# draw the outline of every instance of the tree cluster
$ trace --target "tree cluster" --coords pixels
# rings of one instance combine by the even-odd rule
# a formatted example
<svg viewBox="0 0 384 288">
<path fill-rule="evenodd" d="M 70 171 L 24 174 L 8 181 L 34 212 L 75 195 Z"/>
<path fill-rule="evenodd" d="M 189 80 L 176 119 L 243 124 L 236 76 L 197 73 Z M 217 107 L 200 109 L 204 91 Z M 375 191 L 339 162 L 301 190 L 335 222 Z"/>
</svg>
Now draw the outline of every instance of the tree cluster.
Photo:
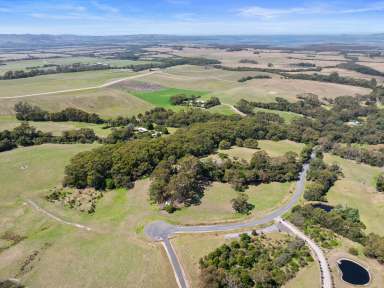
<svg viewBox="0 0 384 288">
<path fill-rule="evenodd" d="M 22 121 L 53 121 L 57 122 L 72 121 L 80 122 L 93 123 L 99 124 L 104 123 L 104 120 L 100 118 L 100 116 L 94 113 L 89 113 L 79 109 L 73 108 L 67 108 L 59 112 L 49 112 L 44 110 L 37 106 L 33 106 L 26 102 L 20 102 L 15 104 L 16 118 Z"/>
<path fill-rule="evenodd" d="M 304 198 L 309 201 L 326 201 L 326 195 L 329 190 L 334 184 L 342 173 L 340 168 L 337 164 L 328 165 L 323 161 L 321 153 L 317 153 L 316 157 L 310 161 L 310 167 L 307 176 L 307 180 L 311 182 L 306 186 L 304 193 Z"/>
<path fill-rule="evenodd" d="M 70 143 L 92 143 L 100 139 L 95 135 L 93 130 L 88 128 L 84 128 L 77 130 L 62 131 L 62 136 L 54 136 L 50 133 L 45 133 L 28 124 L 28 122 L 22 122 L 21 124 L 10 131 L 6 130 L 0 132 L 0 152 L 11 150 L 20 146 L 25 146 L 40 145 L 46 143 L 59 143 L 63 144 Z"/>
<path fill-rule="evenodd" d="M 376 85 L 375 81 L 371 81 L 363 79 L 359 79 L 350 77 L 345 77 L 341 76 L 336 72 L 334 72 L 328 75 L 315 73 L 313 74 L 300 74 L 286 73 L 282 73 L 280 74 L 288 79 L 294 79 L 307 80 L 324 82 L 341 84 L 348 85 L 356 86 L 373 89 Z"/>
<path fill-rule="evenodd" d="M 366 227 L 360 220 L 359 211 L 353 208 L 337 206 L 329 212 L 327 212 L 320 208 L 316 208 L 311 205 L 306 205 L 304 206 L 297 206 L 293 208 L 289 220 L 295 225 L 304 230 L 306 226 L 319 225 L 353 241 L 361 243 L 364 243 L 365 239 L 364 231 Z"/>
<path fill-rule="evenodd" d="M 354 62 L 349 62 L 345 63 L 342 63 L 337 65 L 337 67 L 344 69 L 355 71 L 359 73 L 374 76 L 384 76 L 384 73 L 375 69 L 364 65 L 358 64 Z"/>
<path fill-rule="evenodd" d="M 238 82 L 243 83 L 251 80 L 258 79 L 271 79 L 272 77 L 268 75 L 258 75 L 254 76 L 246 76 L 239 79 Z"/>
<path fill-rule="evenodd" d="M 9 71 L 5 72 L 3 76 L 0 76 L 0 80 L 9 80 L 16 79 L 33 77 L 37 76 L 54 74 L 63 73 L 69 73 L 89 71 L 102 70 L 112 69 L 109 64 L 102 64 L 98 63 L 96 64 L 74 63 L 75 64 L 63 65 L 53 65 L 48 66 L 54 68 L 43 67 L 45 68 L 34 68 L 28 71 L 23 70 Z"/>
<path fill-rule="evenodd" d="M 107 146 L 79 154 L 72 159 L 66 170 L 65 185 L 81 188 L 89 186 L 98 189 L 103 189 L 107 179 L 113 179 L 117 187 L 124 187 L 129 186 L 136 180 L 143 176 L 149 175 L 160 161 L 171 158 L 179 159 L 189 154 L 198 157 L 208 155 L 215 151 L 222 140 L 226 140 L 233 144 L 239 139 L 259 139 L 282 140 L 288 137 L 289 131 L 281 118 L 276 115 L 265 113 L 259 113 L 254 116 L 241 119 L 228 117 L 221 121 L 210 121 L 203 123 L 197 123 L 183 129 L 178 130 L 175 134 L 165 137 L 150 139 L 136 139 L 126 143 Z M 292 161 L 294 157 L 288 156 L 288 162 Z M 274 169 L 275 164 L 273 160 L 270 169 Z M 190 112 L 183 112 L 186 116 Z M 273 179 L 277 178 L 271 173 Z"/>
<path fill-rule="evenodd" d="M 200 260 L 201 280 L 203 287 L 211 288 L 216 287 L 241 287 L 245 288 L 258 287 L 281 287 L 290 279 L 294 277 L 299 270 L 313 260 L 308 249 L 302 240 L 290 238 L 278 241 L 272 241 L 264 236 L 250 236 L 247 234 L 242 234 L 239 240 L 234 241 L 229 244 L 225 244 L 216 249 Z"/>
<path fill-rule="evenodd" d="M 199 159 L 193 156 L 185 156 L 176 162 L 169 160 L 164 160 L 159 163 L 151 175 L 152 182 L 150 188 L 150 199 L 154 202 L 161 204 L 166 203 L 175 207 L 181 204 L 188 206 L 194 204 L 199 204 L 200 200 L 203 195 L 204 187 L 206 180 L 204 168 Z"/>
</svg>

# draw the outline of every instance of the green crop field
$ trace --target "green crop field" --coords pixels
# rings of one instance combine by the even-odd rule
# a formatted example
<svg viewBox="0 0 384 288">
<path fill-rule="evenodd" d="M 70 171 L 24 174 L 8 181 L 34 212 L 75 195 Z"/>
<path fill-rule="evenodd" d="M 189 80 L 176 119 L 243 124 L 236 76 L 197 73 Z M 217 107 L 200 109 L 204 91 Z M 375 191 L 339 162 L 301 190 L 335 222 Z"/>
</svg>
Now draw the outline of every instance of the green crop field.
<svg viewBox="0 0 384 288">
<path fill-rule="evenodd" d="M 183 94 L 183 95 L 192 96 L 192 95 L 197 96 L 202 96 L 206 95 L 206 92 L 195 91 L 182 89 L 172 88 L 166 88 L 168 89 L 163 89 L 158 91 L 150 92 L 133 92 L 133 95 L 157 107 L 162 107 L 172 109 L 178 109 L 182 108 L 179 106 L 175 106 L 171 104 L 170 99 L 173 96 Z"/>
</svg>

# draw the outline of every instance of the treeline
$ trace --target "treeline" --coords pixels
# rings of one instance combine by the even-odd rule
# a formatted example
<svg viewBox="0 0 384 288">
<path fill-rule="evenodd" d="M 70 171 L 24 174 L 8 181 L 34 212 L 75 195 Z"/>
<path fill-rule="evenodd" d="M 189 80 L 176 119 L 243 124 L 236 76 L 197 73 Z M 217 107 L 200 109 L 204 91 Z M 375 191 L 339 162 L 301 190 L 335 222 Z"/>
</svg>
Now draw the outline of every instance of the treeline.
<svg viewBox="0 0 384 288">
<path fill-rule="evenodd" d="M 369 150 L 365 148 L 354 147 L 350 145 L 335 144 L 330 151 L 334 154 L 341 157 L 345 159 L 354 160 L 360 163 L 364 163 L 372 166 L 383 167 L 384 165 L 384 151 L 380 149 L 378 150 L 371 149 Z"/>
<path fill-rule="evenodd" d="M 59 143 L 63 144 L 70 143 L 92 143 L 100 139 L 95 135 L 93 130 L 88 128 L 84 128 L 77 130 L 62 131 L 62 136 L 54 136 L 50 133 L 45 133 L 28 124 L 27 122 L 23 122 L 12 130 L 5 130 L 0 132 L 0 152 L 7 151 L 11 150 L 20 146 L 25 146 L 40 145 L 46 143 Z"/>
<path fill-rule="evenodd" d="M 384 264 L 384 237 L 373 233 L 367 235 L 363 232 L 367 227 L 361 222 L 359 212 L 357 209 L 345 207 L 337 206 L 331 211 L 327 212 L 319 208 L 315 208 L 311 205 L 304 206 L 297 206 L 293 208 L 292 213 L 289 217 L 290 221 L 305 231 L 308 230 L 308 227 L 316 225 L 330 230 L 342 236 L 359 243 L 364 246 L 364 254 L 368 257 L 377 259 L 380 263 Z"/>
<path fill-rule="evenodd" d="M 106 127 L 116 127 L 125 126 L 131 124 L 135 126 L 140 125 L 145 126 L 151 123 L 162 126 L 173 127 L 177 128 L 184 127 L 188 126 L 194 123 L 203 122 L 213 121 L 228 120 L 237 120 L 241 118 L 240 116 L 236 115 L 226 115 L 215 113 L 211 113 L 205 110 L 194 108 L 190 108 L 175 112 L 175 111 L 168 109 L 158 107 L 132 117 L 118 117 L 114 119 L 106 120 Z"/>
<path fill-rule="evenodd" d="M 306 123 L 307 127 L 310 127 L 318 133 L 317 141 L 325 147 L 331 148 L 336 143 L 346 143 L 377 144 L 384 143 L 384 128 L 381 124 L 381 120 L 384 115 L 384 111 L 378 109 L 375 103 L 364 101 L 366 97 L 358 98 L 360 97 L 342 96 L 338 97 L 332 100 L 332 109 L 325 109 L 322 103 L 316 95 L 310 94 L 301 97 L 301 100 L 293 103 L 281 98 L 276 98 L 276 102 L 269 103 L 255 102 L 250 102 L 243 99 L 238 102 L 235 107 L 245 114 L 254 115 L 254 108 L 258 107 L 273 110 L 294 112 L 311 118 L 304 117 L 293 120 L 293 124 L 298 123 Z M 354 125 L 350 125 L 347 121 L 351 121 L 355 121 Z M 359 118 L 364 117 L 364 119 Z"/>
<path fill-rule="evenodd" d="M 308 71 L 320 72 L 322 68 L 320 67 L 311 68 L 287 69 L 268 68 L 250 67 L 232 67 L 220 65 L 214 65 L 214 68 L 229 71 L 245 72 L 247 71 L 252 72 L 250 71 L 261 72 L 278 74 L 290 72 L 297 72 L 295 73 L 302 72 L 310 72 Z M 273 66 L 271 63 L 269 66 Z"/>
<path fill-rule="evenodd" d="M 304 198 L 309 201 L 326 201 L 326 194 L 342 174 L 340 167 L 336 164 L 328 165 L 323 161 L 323 156 L 321 152 L 317 152 L 316 157 L 310 161 L 310 165 L 309 170 L 307 176 L 307 180 L 311 182 L 306 185 L 304 193 Z"/>
<path fill-rule="evenodd" d="M 221 63 L 220 61 L 212 59 L 202 58 L 186 57 L 182 57 L 184 58 L 166 58 L 157 60 L 161 62 L 155 63 L 141 64 L 133 65 L 125 67 L 131 69 L 135 72 L 137 72 L 150 69 L 163 69 L 175 66 L 182 65 L 194 65 L 199 66 L 216 65 Z"/>
<path fill-rule="evenodd" d="M 306 246 L 304 241 L 291 238 L 275 241 L 263 235 L 257 237 L 256 232 L 251 236 L 244 234 L 240 235 L 240 239 L 232 242 L 228 244 L 224 244 L 213 251 L 206 256 L 200 259 L 201 281 L 203 287 L 211 288 L 218 287 L 240 287 L 244 288 L 263 287 L 281 287 L 287 282 L 294 277 L 299 270 L 313 261 L 309 250 Z"/>
<path fill-rule="evenodd" d="M 307 68 L 312 68 L 316 67 L 316 65 L 310 62 L 299 62 L 301 63 L 296 63 L 290 64 L 293 66 Z"/>
<path fill-rule="evenodd" d="M 100 116 L 94 113 L 89 113 L 79 109 L 73 108 L 67 108 L 59 112 L 49 112 L 44 110 L 37 106 L 33 106 L 25 102 L 20 102 L 14 105 L 14 109 L 16 113 L 16 119 L 23 121 L 49 121 L 60 122 L 71 121 L 91 123 L 100 124 L 105 122 Z"/>
<path fill-rule="evenodd" d="M 136 72 L 155 68 L 162 69 L 180 65 L 196 65 L 200 66 L 211 65 L 216 65 L 221 63 L 217 60 L 202 58 L 184 57 L 182 58 L 169 58 L 159 59 L 154 63 L 140 64 L 136 64 L 121 66 L 112 66 L 108 64 L 99 64 L 101 63 L 91 64 L 77 63 L 66 65 L 60 65 L 50 66 L 55 68 L 44 69 L 34 68 L 29 71 L 20 70 L 14 71 L 8 71 L 3 74 L 5 75 L 0 76 L 0 80 L 9 80 L 16 79 L 33 77 L 37 76 L 54 74 L 63 73 L 69 73 L 91 71 L 101 70 L 118 69 L 130 69 Z"/>
<path fill-rule="evenodd" d="M 317 136 L 310 136 L 311 128 L 301 126 L 301 122 L 288 127 L 278 115 L 264 113 L 259 113 L 254 117 L 249 117 L 241 119 L 228 117 L 224 120 L 201 123 L 197 123 L 183 129 L 178 130 L 175 134 L 165 137 L 150 139 L 140 139 L 121 144 L 105 146 L 75 156 L 66 168 L 64 184 L 68 186 L 73 186 L 78 188 L 93 187 L 97 189 L 104 189 L 107 179 L 111 179 L 116 187 L 131 187 L 133 182 L 142 177 L 150 174 L 161 161 L 172 158 L 177 160 L 187 155 L 198 157 L 209 155 L 217 149 L 220 142 L 225 140 L 233 144 L 239 139 L 261 139 L 280 140 L 289 138 L 299 140 L 299 142 L 308 142 Z"/>
<path fill-rule="evenodd" d="M 53 65 L 55 66 L 50 65 L 49 67 L 54 67 L 55 68 L 44 69 L 38 68 L 34 68 L 28 71 L 23 70 L 9 71 L 5 72 L 3 76 L 0 76 L 0 80 L 9 80 L 16 79 L 33 77 L 37 76 L 54 74 L 63 73 L 69 73 L 89 71 L 104 70 L 113 68 L 107 64 L 95 64 L 73 63 L 75 64 L 63 65 Z"/>
<path fill-rule="evenodd" d="M 374 76 L 384 76 L 384 73 L 382 72 L 367 66 L 355 63 L 356 62 L 349 62 L 345 63 L 342 63 L 337 65 L 337 67 L 344 69 L 355 71 L 359 73 Z"/>
<path fill-rule="evenodd" d="M 249 76 L 243 77 L 238 80 L 238 82 L 242 83 L 245 82 L 256 79 L 271 79 L 272 77 L 268 75 L 257 75 L 255 76 Z"/>
<path fill-rule="evenodd" d="M 328 75 L 324 74 L 313 73 L 315 74 L 301 74 L 285 73 L 281 73 L 281 75 L 289 79 L 309 80 L 314 81 L 333 83 L 340 84 L 356 86 L 373 89 L 376 87 L 377 83 L 374 79 L 370 81 L 371 80 L 360 79 L 349 77 L 345 77 L 341 76 L 336 72 L 332 73 Z"/>
</svg>

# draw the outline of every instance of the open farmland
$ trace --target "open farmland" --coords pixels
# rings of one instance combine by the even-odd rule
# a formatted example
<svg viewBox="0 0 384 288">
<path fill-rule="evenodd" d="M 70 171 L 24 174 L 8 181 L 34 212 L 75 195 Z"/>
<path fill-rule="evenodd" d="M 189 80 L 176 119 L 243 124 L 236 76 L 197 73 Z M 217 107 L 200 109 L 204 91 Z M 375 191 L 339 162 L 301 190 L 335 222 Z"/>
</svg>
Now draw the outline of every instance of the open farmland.
<svg viewBox="0 0 384 288">
<path fill-rule="evenodd" d="M 380 89 L 372 85 L 319 78 L 315 81 L 292 79 L 284 72 L 329 75 L 336 72 L 342 77 L 370 80 L 373 76 L 337 67 L 338 64 L 353 62 L 380 70 L 384 56 L 369 57 L 369 51 L 334 49 L 330 46 L 291 48 L 255 46 L 186 45 L 181 42 L 164 44 L 160 41 L 152 44 L 104 46 L 60 47 L 38 51 L 0 52 L 0 75 L 9 70 L 29 70 L 35 66 L 103 63 L 113 66 L 144 65 L 135 69 L 112 69 L 36 76 L 0 81 L 0 149 L 0 210 L 0 288 L 2 279 L 16 278 L 29 288 L 52 287 L 64 288 L 101 287 L 203 288 L 198 261 L 221 245 L 231 243 L 224 235 L 267 227 L 276 233 L 267 236 L 257 235 L 280 245 L 284 238 L 281 219 L 289 221 L 313 240 L 315 247 L 320 247 L 325 236 L 335 232 L 335 246 L 323 249 L 337 288 L 347 287 L 340 279 L 335 261 L 342 256 L 359 260 L 370 268 L 374 277 L 370 287 L 377 287 L 384 275 L 382 265 L 376 260 L 365 255 L 363 244 L 347 240 L 329 227 L 325 228 L 316 222 L 320 237 L 314 238 L 302 214 L 292 220 L 293 207 L 314 204 L 305 195 L 310 180 L 310 153 L 330 145 L 323 158 L 326 164 L 338 163 L 343 174 L 319 200 L 358 209 L 367 233 L 374 232 L 383 237 L 384 194 L 376 191 L 376 182 L 383 169 L 334 156 L 330 147 L 334 144 L 351 143 L 353 148 L 382 147 L 382 134 Z M 254 280 L 254 271 L 263 271 L 256 276 L 282 278 L 284 284 L 267 286 L 290 288 L 320 288 L 322 276 L 317 260 L 306 265 L 294 246 L 305 245 L 297 239 L 277 259 L 273 255 L 260 267 L 250 267 L 248 276 L 232 274 L 226 281 Z M 170 98 L 177 95 L 198 96 L 205 101 L 215 96 L 221 101 L 208 109 L 172 105 Z M 240 271 L 243 262 L 253 260 L 244 257 L 247 247 L 243 246 L 236 263 L 219 263 Z M 18 105 L 18 119 L 27 119 L 30 126 L 54 136 L 37 135 L 16 118 L 14 106 L 21 101 L 29 104 Z M 331 178 L 338 173 L 325 165 L 319 165 L 319 175 Z M 80 128 L 91 128 L 99 138 L 80 134 Z M 245 103 L 245 109 L 238 102 L 243 99 L 252 102 L 279 102 L 268 106 L 255 103 Z M 187 286 L 183 285 L 175 263 L 184 269 Z M 284 260 L 291 265 L 286 272 L 274 270 L 284 266 Z M 288 152 L 296 152 L 298 157 L 283 157 Z M 351 246 L 359 251 L 354 257 L 350 251 Z M 383 83 L 384 77 L 377 76 L 377 84 Z M 263 250 L 255 248 L 254 259 Z M 171 251 L 176 252 L 178 259 L 172 259 Z M 284 273 L 297 276 L 283 279 Z M 278 114 L 285 122 L 269 113 Z M 91 209 L 82 211 L 83 204 Z M 286 103 L 277 97 L 296 103 Z M 254 287 L 239 284 L 235 287 Z M 168 238 L 173 247 L 167 247 Z M 159 107 L 172 110 L 153 109 Z"/>
</svg>

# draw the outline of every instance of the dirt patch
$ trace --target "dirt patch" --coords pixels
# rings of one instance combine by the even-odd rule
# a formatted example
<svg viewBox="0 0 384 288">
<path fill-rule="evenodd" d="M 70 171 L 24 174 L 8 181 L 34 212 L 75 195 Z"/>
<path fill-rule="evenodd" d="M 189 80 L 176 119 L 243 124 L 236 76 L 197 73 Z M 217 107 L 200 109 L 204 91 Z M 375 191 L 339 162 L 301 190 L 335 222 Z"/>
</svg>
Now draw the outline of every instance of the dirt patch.
<svg viewBox="0 0 384 288">
<path fill-rule="evenodd" d="M 0 253 L 5 250 L 11 247 L 16 245 L 25 239 L 26 239 L 26 237 L 19 235 L 11 231 L 8 231 L 1 235 L 0 240 L 2 240 L 3 244 L 3 245 L 0 246 Z"/>
<path fill-rule="evenodd" d="M 19 277 L 33 270 L 34 266 L 35 263 L 39 261 L 40 261 L 40 254 L 45 250 L 51 246 L 51 244 L 47 243 L 46 242 L 40 250 L 35 250 L 29 255 L 27 257 L 24 261 L 20 268 L 19 272 L 17 275 L 17 277 Z"/>
<path fill-rule="evenodd" d="M 14 279 L 9 279 L 7 280 L 3 280 L 5 281 L 0 280 L 0 288 L 21 288 L 25 287 L 24 285 L 20 284 L 18 280 Z"/>
<path fill-rule="evenodd" d="M 56 188 L 51 191 L 51 193 L 46 197 L 48 201 L 55 203 L 56 202 L 62 203 L 61 204 L 72 209 L 75 209 L 81 212 L 94 213 L 96 208 L 96 204 L 97 200 L 104 196 L 103 195 L 102 192 L 91 189 L 68 189 Z"/>
<path fill-rule="evenodd" d="M 138 81 L 131 81 L 130 80 L 126 81 L 120 82 L 112 86 L 115 88 L 122 89 L 134 92 L 152 92 L 160 90 L 164 88 L 164 87 L 158 84 Z"/>
</svg>

